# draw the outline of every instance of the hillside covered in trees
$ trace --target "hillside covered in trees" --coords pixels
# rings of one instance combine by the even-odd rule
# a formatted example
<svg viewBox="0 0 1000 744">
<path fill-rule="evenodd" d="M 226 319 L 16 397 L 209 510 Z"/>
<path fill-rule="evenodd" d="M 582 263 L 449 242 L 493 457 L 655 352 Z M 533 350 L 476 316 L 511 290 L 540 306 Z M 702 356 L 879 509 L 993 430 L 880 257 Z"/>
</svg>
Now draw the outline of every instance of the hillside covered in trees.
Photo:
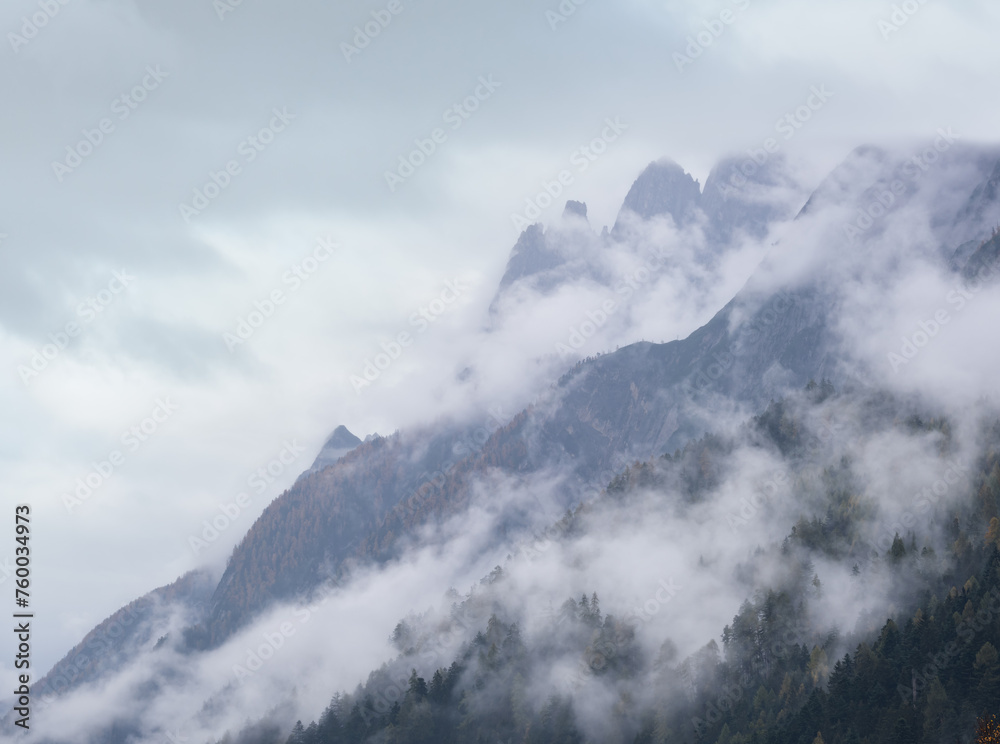
<svg viewBox="0 0 1000 744">
<path fill-rule="evenodd" d="M 286 744 L 586 742 L 717 744 L 930 744 L 996 740 L 995 716 L 1000 706 L 1000 421 L 982 428 L 986 449 L 980 453 L 963 494 L 935 517 L 943 539 L 916 529 L 895 532 L 888 546 L 866 538 L 873 513 L 848 457 L 823 469 L 819 499 L 804 474 L 809 455 L 826 447 L 805 419 L 838 394 L 826 383 L 810 385 L 802 396 L 775 402 L 740 431 L 739 441 L 780 453 L 792 466 L 792 485 L 808 508 L 781 543 L 762 546 L 740 569 L 753 591 L 722 634 L 695 653 L 683 657 L 669 638 L 652 657 L 637 642 L 638 617 L 623 608 L 603 608 L 596 593 L 566 600 L 531 637 L 525 635 L 504 567 L 498 567 L 466 596 L 455 595 L 448 616 L 413 616 L 397 624 L 392 640 L 400 654 L 352 692 L 337 692 L 313 723 L 297 723 L 288 735 L 254 726 L 235 737 L 236 743 L 282 742 Z M 738 439 L 711 435 L 669 455 L 628 467 L 598 499 L 580 506 L 552 529 L 561 541 L 584 533 L 583 521 L 607 508 L 627 508 L 643 495 L 666 500 L 677 494 L 691 503 L 707 498 L 728 467 Z M 854 628 L 839 628 L 815 614 L 827 590 L 815 566 L 825 560 L 849 567 L 853 591 L 860 595 L 899 586 L 889 617 L 862 617 Z M 953 443 L 949 421 L 916 412 L 891 396 L 866 394 L 861 410 L 912 436 L 934 436 L 946 458 Z M 767 560 L 784 568 L 766 584 L 759 567 Z M 525 547 L 507 561 L 531 560 L 531 547 Z"/>
</svg>

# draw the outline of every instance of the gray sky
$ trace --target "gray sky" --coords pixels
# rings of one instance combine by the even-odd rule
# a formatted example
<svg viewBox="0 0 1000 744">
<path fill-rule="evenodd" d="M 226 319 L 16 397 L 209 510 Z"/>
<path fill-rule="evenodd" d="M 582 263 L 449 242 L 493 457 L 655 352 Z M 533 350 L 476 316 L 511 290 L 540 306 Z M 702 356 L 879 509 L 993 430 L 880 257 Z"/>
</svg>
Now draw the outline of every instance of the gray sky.
<svg viewBox="0 0 1000 744">
<path fill-rule="evenodd" d="M 447 382 L 463 361 L 445 339 L 472 338 L 479 328 L 517 232 L 510 219 L 616 118 L 628 128 L 540 216 L 554 222 L 566 197 L 587 201 L 592 226 L 611 224 L 635 175 L 651 160 L 671 156 L 702 181 L 716 160 L 775 139 L 813 184 L 859 143 L 901 144 L 933 137 L 936 128 L 951 126 L 970 141 L 990 141 L 1000 123 L 995 91 L 997 6 L 986 2 L 926 2 L 891 31 L 892 2 L 675 2 L 588 0 L 553 28 L 558 2 L 450 3 L 402 0 L 351 5 L 245 0 L 221 17 L 211 1 L 9 1 L 0 8 L 3 188 L 0 210 L 0 392 L 3 499 L 33 505 L 33 605 L 39 616 L 34 652 L 40 670 L 51 665 L 100 620 L 128 601 L 206 560 L 219 564 L 267 502 L 307 466 L 327 434 L 340 422 L 359 435 L 393 430 L 466 405 L 447 398 Z M 389 339 L 414 328 L 409 319 L 457 280 L 466 290 L 377 382 L 357 395 L 350 381 Z M 251 506 L 202 555 L 194 556 L 187 539 L 242 490 L 252 495 Z M 514 367 L 487 379 L 474 403 L 513 406 L 538 382 Z M 124 459 L 86 501 L 68 511 L 63 497 L 117 449 Z M 277 289 L 282 300 L 265 323 L 231 351 L 223 337 Z M 261 494 L 246 481 L 293 440 L 305 451 Z M 392 191 L 384 175 L 440 128 L 434 152 Z M 834 95 L 787 139 L 775 126 L 823 86 Z M 392 21 L 348 62 L 342 49 L 376 13 Z M 201 213 L 184 219 L 179 208 L 213 180 L 222 187 Z M 153 414 L 161 399 L 177 410 L 150 424 L 134 450 L 121 437 Z M 67 343 L 35 376 L 19 371 L 53 339 Z M 677 60 L 701 35 L 712 42 L 680 70 Z M 330 237 L 338 246 L 313 264 L 318 239 Z M 80 333 L 64 340 L 59 334 L 75 321 Z M 8 542 L 0 560 L 14 557 Z"/>
</svg>

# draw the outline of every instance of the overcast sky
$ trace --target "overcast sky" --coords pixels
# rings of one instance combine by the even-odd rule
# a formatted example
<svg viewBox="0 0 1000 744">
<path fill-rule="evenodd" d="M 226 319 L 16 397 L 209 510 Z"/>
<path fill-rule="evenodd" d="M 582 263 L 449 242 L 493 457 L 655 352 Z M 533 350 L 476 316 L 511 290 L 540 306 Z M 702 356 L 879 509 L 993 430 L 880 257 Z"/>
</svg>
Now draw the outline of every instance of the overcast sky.
<svg viewBox="0 0 1000 744">
<path fill-rule="evenodd" d="M 446 374 L 436 380 L 420 369 L 459 371 L 440 340 L 479 329 L 517 232 L 511 219 L 613 121 L 622 132 L 540 217 L 554 222 L 566 197 L 587 202 L 593 227 L 611 224 L 632 181 L 651 160 L 671 156 L 702 182 L 717 159 L 776 139 L 806 180 L 817 181 L 859 143 L 898 144 L 932 138 L 939 127 L 951 127 L 970 141 L 991 141 L 1000 124 L 995 88 L 999 7 L 987 1 L 904 3 L 913 13 L 873 0 L 670 2 L 588 0 L 582 4 L 517 0 L 460 3 L 408 0 L 351 4 L 217 0 L 7 0 L 0 9 L 3 191 L 0 207 L 0 388 L 3 524 L 10 524 L 13 503 L 31 504 L 36 664 L 45 670 L 111 611 L 207 560 L 219 564 L 270 499 L 307 467 L 330 431 L 343 422 L 356 434 L 387 433 L 441 413 Z M 409 318 L 445 293 L 451 281 L 460 295 L 383 377 L 357 395 L 351 381 L 386 341 L 415 328 Z M 195 557 L 187 538 L 243 490 L 252 503 L 217 541 Z M 84 502 L 69 509 L 64 498 L 116 449 L 120 465 Z M 246 481 L 290 444 L 305 449 L 262 494 Z M 282 293 L 272 316 L 240 345 L 224 337 L 275 291 Z M 787 140 L 775 124 L 805 104 L 815 88 L 830 96 Z M 512 405 L 531 388 L 514 382 L 481 392 L 483 404 Z M 411 173 L 398 167 L 419 141 L 431 154 Z M 380 33 L 366 42 L 355 29 L 367 25 Z M 13 562 L 13 543 L 7 538 L 0 560 Z M 121 437 L 137 425 L 146 441 Z"/>
</svg>

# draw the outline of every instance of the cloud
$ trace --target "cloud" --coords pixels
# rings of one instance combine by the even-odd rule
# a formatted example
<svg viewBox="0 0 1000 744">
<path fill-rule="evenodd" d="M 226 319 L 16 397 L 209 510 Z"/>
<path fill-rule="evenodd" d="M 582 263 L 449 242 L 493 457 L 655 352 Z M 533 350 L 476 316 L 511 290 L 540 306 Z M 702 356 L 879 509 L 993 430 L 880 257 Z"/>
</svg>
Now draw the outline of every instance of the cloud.
<svg viewBox="0 0 1000 744">
<path fill-rule="evenodd" d="M 631 130 L 563 195 L 588 202 L 593 226 L 613 223 L 625 191 L 647 162 L 666 154 L 703 177 L 721 155 L 759 146 L 817 84 L 826 83 L 837 96 L 785 145 L 814 182 L 860 141 L 924 140 L 940 126 L 953 126 L 971 140 L 992 138 L 998 114 L 994 98 L 968 93 L 989 88 L 996 51 L 981 39 L 996 17 L 990 4 L 926 7 L 888 40 L 881 39 L 876 21 L 892 11 L 853 3 L 804 11 L 791 2 L 756 3 L 683 75 L 668 58 L 707 17 L 674 3 L 589 3 L 553 30 L 539 5 L 525 1 L 459 10 L 440 2 L 409 6 L 351 63 L 339 49 L 381 4 L 348 10 L 299 1 L 275 6 L 245 2 L 221 20 L 210 3 L 188 7 L 161 0 L 71 0 L 24 47 L 4 49 L 10 60 L 0 78 L 10 110 L 0 143 L 7 170 L 0 221 L 0 346 L 8 363 L 0 394 L 8 424 L 0 433 L 7 490 L 34 506 L 47 528 L 48 549 L 39 560 L 39 627 L 52 642 L 37 650 L 39 665 L 49 666 L 103 616 L 193 565 L 186 538 L 291 436 L 318 448 L 337 423 L 361 433 L 393 431 L 437 413 L 471 417 L 470 410 L 499 404 L 515 410 L 550 381 L 553 368 L 536 359 L 605 300 L 597 287 L 577 286 L 539 306 L 544 324 L 522 311 L 520 336 L 489 344 L 476 334 L 514 238 L 508 217 L 603 129 L 606 118 L 620 116 Z M 706 318 L 746 277 L 764 245 L 748 243 L 708 274 L 686 263 L 636 300 L 589 353 L 637 338 L 682 336 Z M 987 392 L 991 350 L 975 336 L 993 303 L 982 294 L 919 357 L 887 381 L 949 398 Z M 843 330 L 875 368 L 954 288 L 945 274 L 938 280 L 914 277 L 934 300 L 909 302 L 903 280 L 887 294 L 860 293 Z M 61 498 L 162 395 L 174 395 L 183 408 L 79 514 L 66 514 Z M 358 398 L 348 381 L 385 339 L 412 328 L 409 318 L 456 276 L 467 276 L 474 287 L 375 388 Z M 239 351 L 230 355 L 221 336 L 327 234 L 337 236 L 342 252 Z M 504 85 L 397 194 L 389 192 L 383 175 L 490 73 Z M 139 278 L 26 388 L 17 371 L 124 267 Z M 202 215 L 185 224 L 177 209 L 234 157 L 244 169 Z M 298 118 L 250 163 L 238 147 L 270 123 L 273 107 L 287 107 Z M 116 127 L 61 182 L 52 168 L 107 118 Z M 159 65 L 169 75 L 124 119 L 114 105 Z M 39 5 L 25 0 L 3 7 L 0 30 L 18 34 Z M 897 317 L 864 309 L 896 294 L 907 310 Z M 257 511 L 295 477 L 287 472 L 253 508 Z M 623 255 L 607 267 L 629 273 L 635 262 Z M 689 278 L 712 286 L 705 295 L 689 293 Z M 475 370 L 467 385 L 454 384 L 466 366 Z M 783 240 L 808 242 L 804 226 Z"/>
</svg>

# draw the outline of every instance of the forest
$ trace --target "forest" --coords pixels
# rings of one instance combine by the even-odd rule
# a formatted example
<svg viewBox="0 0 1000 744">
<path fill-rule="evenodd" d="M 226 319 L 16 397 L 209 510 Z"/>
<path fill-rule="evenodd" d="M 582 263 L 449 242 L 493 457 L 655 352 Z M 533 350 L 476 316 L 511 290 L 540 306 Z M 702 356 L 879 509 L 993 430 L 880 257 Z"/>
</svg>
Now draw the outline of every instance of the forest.
<svg viewBox="0 0 1000 744">
<path fill-rule="evenodd" d="M 636 640 L 636 618 L 620 608 L 604 613 L 597 593 L 568 599 L 550 616 L 548 630 L 526 641 L 505 589 L 506 573 L 500 565 L 465 597 L 455 594 L 447 622 L 408 618 L 397 625 L 392 638 L 400 657 L 376 671 L 352 692 L 337 692 L 315 721 L 296 724 L 290 733 L 252 726 L 222 744 L 359 744 L 363 742 L 464 744 L 606 742 L 626 744 L 959 744 L 997 742 L 1000 689 L 1000 421 L 983 428 L 985 447 L 974 467 L 967 497 L 948 505 L 947 551 L 936 551 L 924 534 L 897 531 L 884 551 L 863 538 L 872 510 L 858 486 L 847 457 L 822 472 L 824 511 L 799 519 L 782 542 L 759 550 L 779 557 L 786 570 L 781 580 L 750 595 L 719 637 L 684 659 L 667 639 L 653 659 Z M 620 508 L 641 492 L 681 493 L 692 502 L 709 497 L 735 441 L 710 434 L 675 453 L 629 467 L 611 482 L 600 498 L 566 514 L 555 533 L 570 540 L 587 514 L 613 501 Z M 911 599 L 891 616 L 847 632 L 810 621 L 809 607 L 825 590 L 814 568 L 818 559 L 831 559 L 851 567 L 855 592 L 873 591 L 881 579 L 908 588 Z M 740 432 L 743 440 L 776 450 L 794 463 L 822 446 L 804 423 L 806 413 L 837 394 L 824 382 L 811 385 L 799 399 L 774 402 Z M 947 420 L 903 411 L 896 401 L 877 396 L 866 402 L 866 410 L 895 411 L 891 425 L 898 430 L 938 436 L 945 459 L 952 434 Z M 578 660 L 569 683 L 545 692 L 544 672 L 568 657 Z M 439 636 L 460 637 L 466 629 L 469 637 L 450 659 Z M 603 710 L 599 723 L 580 720 L 587 708 Z"/>
</svg>

